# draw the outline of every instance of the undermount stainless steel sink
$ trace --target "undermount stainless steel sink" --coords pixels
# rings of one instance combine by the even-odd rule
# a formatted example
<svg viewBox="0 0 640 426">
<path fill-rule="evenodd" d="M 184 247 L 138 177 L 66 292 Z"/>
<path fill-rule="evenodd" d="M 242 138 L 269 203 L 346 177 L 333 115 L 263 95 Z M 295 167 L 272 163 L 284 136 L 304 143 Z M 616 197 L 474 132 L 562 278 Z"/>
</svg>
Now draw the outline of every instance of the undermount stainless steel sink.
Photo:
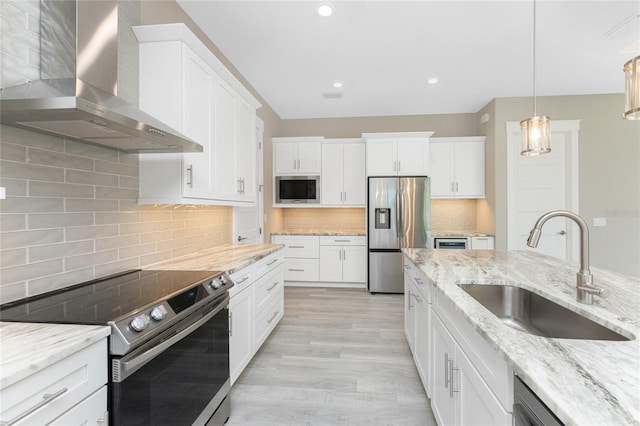
<svg viewBox="0 0 640 426">
<path fill-rule="evenodd" d="M 468 283 L 459 282 L 458 286 L 475 299 L 508 326 L 527 333 L 544 337 L 574 339 L 626 341 L 634 339 L 620 334 L 586 318 L 537 294 L 525 289 L 509 285 L 503 285 Z"/>
</svg>

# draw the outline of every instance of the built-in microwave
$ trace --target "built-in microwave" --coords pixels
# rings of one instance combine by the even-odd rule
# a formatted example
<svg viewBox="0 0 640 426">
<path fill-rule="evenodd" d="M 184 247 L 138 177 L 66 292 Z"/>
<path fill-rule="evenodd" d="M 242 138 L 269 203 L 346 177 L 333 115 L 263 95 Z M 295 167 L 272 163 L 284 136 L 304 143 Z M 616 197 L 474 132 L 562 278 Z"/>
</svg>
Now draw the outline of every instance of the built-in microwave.
<svg viewBox="0 0 640 426">
<path fill-rule="evenodd" d="M 320 176 L 275 176 L 275 204 L 320 203 Z"/>
</svg>

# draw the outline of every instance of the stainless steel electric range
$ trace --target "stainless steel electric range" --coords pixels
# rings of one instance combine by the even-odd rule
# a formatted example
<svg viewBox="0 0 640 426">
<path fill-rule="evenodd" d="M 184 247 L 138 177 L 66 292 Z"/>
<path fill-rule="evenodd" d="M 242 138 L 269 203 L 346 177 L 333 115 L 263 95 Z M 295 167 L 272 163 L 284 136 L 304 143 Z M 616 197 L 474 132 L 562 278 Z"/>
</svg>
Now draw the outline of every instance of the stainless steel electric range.
<svg viewBox="0 0 640 426">
<path fill-rule="evenodd" d="M 131 425 L 222 425 L 229 418 L 229 354 L 228 289 L 234 285 L 225 273 L 206 271 L 164 271 L 136 270 L 114 275 L 13 302 L 0 306 L 0 320 L 4 321 L 101 325 L 109 325 L 112 330 L 109 342 L 110 377 L 109 384 L 109 423 L 114 426 Z"/>
</svg>

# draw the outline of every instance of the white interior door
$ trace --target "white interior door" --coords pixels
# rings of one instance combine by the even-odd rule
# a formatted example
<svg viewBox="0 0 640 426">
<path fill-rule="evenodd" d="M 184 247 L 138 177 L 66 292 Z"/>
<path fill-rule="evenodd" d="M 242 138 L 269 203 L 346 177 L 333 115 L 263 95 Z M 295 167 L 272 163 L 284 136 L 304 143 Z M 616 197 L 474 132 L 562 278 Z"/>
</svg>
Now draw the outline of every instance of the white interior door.
<svg viewBox="0 0 640 426">
<path fill-rule="evenodd" d="M 578 213 L 578 141 L 579 120 L 567 120 L 563 121 L 552 121 L 551 130 L 551 153 L 543 155 L 530 157 L 519 156 L 521 132 L 518 122 L 507 122 L 508 184 L 508 250 L 533 250 L 565 260 L 577 260 L 577 232 L 573 223 L 563 218 L 555 218 L 546 223 L 542 230 L 542 236 L 537 249 L 529 248 L 526 243 L 530 231 L 538 218 L 543 214 L 552 210 L 568 210 Z"/>
<path fill-rule="evenodd" d="M 263 144 L 264 122 L 260 119 L 256 117 L 256 163 L 257 167 L 256 174 L 257 201 L 255 206 L 247 207 L 234 207 L 233 212 L 233 223 L 234 225 L 233 242 L 240 244 L 260 244 L 264 242 L 263 229 L 264 204 L 263 165 Z"/>
</svg>

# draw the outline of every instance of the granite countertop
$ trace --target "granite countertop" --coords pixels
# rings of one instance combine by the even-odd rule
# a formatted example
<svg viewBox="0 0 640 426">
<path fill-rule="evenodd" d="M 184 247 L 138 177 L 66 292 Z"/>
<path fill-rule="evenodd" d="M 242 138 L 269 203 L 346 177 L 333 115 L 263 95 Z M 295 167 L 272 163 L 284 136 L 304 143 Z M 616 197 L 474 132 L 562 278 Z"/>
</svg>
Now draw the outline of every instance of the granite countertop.
<svg viewBox="0 0 640 426">
<path fill-rule="evenodd" d="M 478 236 L 482 237 L 487 236 L 494 236 L 491 234 L 481 233 L 476 231 L 466 230 L 432 230 L 432 237 L 446 237 L 450 236 L 459 237 L 467 237 Z"/>
<path fill-rule="evenodd" d="M 640 424 L 640 318 L 640 279 L 621 275 L 593 267 L 594 283 L 610 290 L 610 297 L 605 299 L 595 296 L 593 305 L 579 304 L 576 300 L 575 279 L 579 266 L 529 251 L 525 252 L 403 249 L 404 253 L 436 284 L 436 297 L 446 297 L 487 342 L 501 354 L 511 367 L 560 419 L 567 424 L 612 425 Z M 497 280 L 528 289 L 635 340 L 621 342 L 546 338 L 517 331 L 507 326 L 456 285 L 456 280 Z"/>
<path fill-rule="evenodd" d="M 6 322 L 0 322 L 0 390 L 5 388 L 71 355 L 108 336 L 112 330 L 107 326 L 99 326 L 59 324 L 22 323 Z"/>
<path fill-rule="evenodd" d="M 230 274 L 251 264 L 275 252 L 284 248 L 284 245 L 278 244 L 251 244 L 243 245 L 229 244 L 193 253 L 146 266 L 141 269 L 154 270 L 199 270 L 222 271 Z"/>
<path fill-rule="evenodd" d="M 291 229 L 289 230 L 283 230 L 276 232 L 272 232 L 272 235 L 301 235 L 324 236 L 366 236 L 366 230 L 309 230 Z"/>
</svg>

